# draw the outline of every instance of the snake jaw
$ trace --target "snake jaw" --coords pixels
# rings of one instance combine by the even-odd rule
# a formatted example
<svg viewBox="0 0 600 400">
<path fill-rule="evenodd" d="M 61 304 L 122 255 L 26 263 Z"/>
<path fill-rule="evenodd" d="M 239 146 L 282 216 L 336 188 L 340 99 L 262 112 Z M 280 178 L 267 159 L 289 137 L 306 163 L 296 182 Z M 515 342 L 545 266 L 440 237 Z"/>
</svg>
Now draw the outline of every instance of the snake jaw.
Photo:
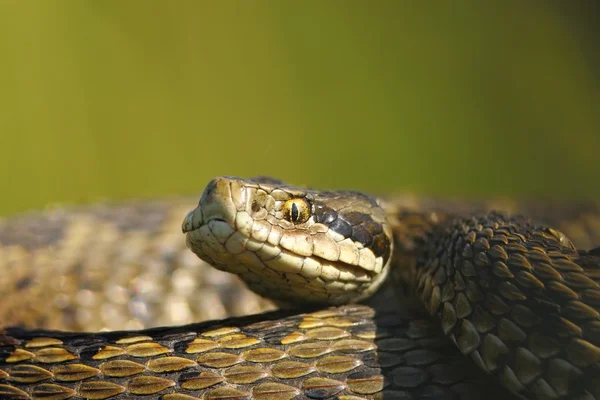
<svg viewBox="0 0 600 400">
<path fill-rule="evenodd" d="M 182 225 L 188 247 L 201 258 L 221 270 L 238 274 L 252 290 L 262 295 L 285 301 L 339 304 L 364 298 L 375 291 L 386 276 L 391 252 L 391 233 L 382 211 L 373 199 L 352 192 L 318 192 L 301 189 L 270 180 L 253 181 L 227 177 L 220 177 L 212 180 L 207 186 L 196 209 L 188 213 Z M 310 213 L 303 218 L 289 212 L 291 206 L 307 207 L 301 211 Z M 334 209 L 340 219 L 333 218 Z"/>
</svg>

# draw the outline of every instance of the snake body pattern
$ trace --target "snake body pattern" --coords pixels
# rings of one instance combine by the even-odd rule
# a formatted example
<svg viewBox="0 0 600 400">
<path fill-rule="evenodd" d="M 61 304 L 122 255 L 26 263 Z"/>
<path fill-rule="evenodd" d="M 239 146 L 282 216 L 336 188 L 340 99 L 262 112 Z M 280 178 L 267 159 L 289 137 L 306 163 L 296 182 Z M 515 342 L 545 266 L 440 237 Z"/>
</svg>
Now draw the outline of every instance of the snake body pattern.
<svg viewBox="0 0 600 400">
<path fill-rule="evenodd" d="M 253 289 L 285 305 L 307 303 L 313 308 L 300 313 L 286 310 L 253 316 L 171 327 L 136 330 L 145 326 L 202 319 L 218 298 L 224 299 L 223 314 L 245 313 L 232 306 L 244 304 L 257 311 L 273 307 L 253 296 L 239 297 L 239 283 L 227 278 L 199 279 L 193 274 L 201 268 L 173 233 L 173 221 L 181 219 L 188 201 L 112 207 L 11 220 L 0 223 L 0 295 L 0 326 L 7 327 L 0 335 L 0 398 L 34 399 L 218 399 L 385 398 L 396 399 L 477 398 L 600 399 L 600 251 L 576 250 L 600 244 L 600 212 L 597 204 L 558 206 L 547 204 L 441 202 L 394 197 L 383 202 L 355 192 L 320 192 L 293 187 L 271 179 L 245 180 L 225 177 L 213 180 L 205 190 L 197 208 L 186 216 L 183 225 L 189 248 L 217 268 L 236 273 Z M 134 328 L 134 330 L 90 333 L 60 332 L 44 328 L 81 330 Z M 523 213 L 535 221 L 493 212 L 490 208 Z M 161 291 L 151 283 L 158 278 L 172 285 Z M 360 299 L 366 304 L 326 307 Z M 210 304 L 193 302 L 207 293 Z M 103 307 L 102 297 L 111 300 L 114 307 Z M 154 274 L 140 279 L 150 269 Z"/>
</svg>

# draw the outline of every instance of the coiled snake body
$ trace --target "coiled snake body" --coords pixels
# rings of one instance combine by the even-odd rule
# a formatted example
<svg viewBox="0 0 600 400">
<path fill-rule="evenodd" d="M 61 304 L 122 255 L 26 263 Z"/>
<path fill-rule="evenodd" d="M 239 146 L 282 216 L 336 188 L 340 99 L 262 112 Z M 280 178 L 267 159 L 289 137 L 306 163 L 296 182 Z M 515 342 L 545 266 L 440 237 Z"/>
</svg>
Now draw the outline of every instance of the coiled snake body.
<svg viewBox="0 0 600 400">
<path fill-rule="evenodd" d="M 215 267 L 239 275 L 252 290 L 276 300 L 281 306 L 303 305 L 311 308 L 303 313 L 283 311 L 255 316 L 165 328 L 85 334 L 8 327 L 0 335 L 0 398 L 95 399 L 156 398 L 173 400 L 240 398 L 272 400 L 341 398 L 348 400 L 363 398 L 479 398 L 600 399 L 600 250 L 578 250 L 571 241 L 595 241 L 599 231 L 575 229 L 566 236 L 561 231 L 586 212 L 581 208 L 572 215 L 543 212 L 553 227 L 534 224 L 525 218 L 473 209 L 412 211 L 393 201 L 383 202 L 356 192 L 326 192 L 301 189 L 267 178 L 248 180 L 222 176 L 208 183 L 197 208 L 186 215 L 182 225 L 189 249 Z M 31 276 L 15 280 L 18 291 L 30 285 Z M 19 323 L 18 313 L 11 317 L 9 308 L 7 322 Z M 339 305 L 361 301 L 369 305 Z"/>
</svg>

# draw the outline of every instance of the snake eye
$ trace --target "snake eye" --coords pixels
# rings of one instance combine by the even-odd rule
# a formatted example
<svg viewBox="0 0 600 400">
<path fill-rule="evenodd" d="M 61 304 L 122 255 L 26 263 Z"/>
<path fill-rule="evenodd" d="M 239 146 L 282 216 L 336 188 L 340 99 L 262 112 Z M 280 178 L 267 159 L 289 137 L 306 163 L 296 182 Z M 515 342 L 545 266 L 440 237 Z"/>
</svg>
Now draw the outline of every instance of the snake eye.
<svg viewBox="0 0 600 400">
<path fill-rule="evenodd" d="M 283 217 L 290 222 L 296 224 L 300 224 L 306 222 L 310 217 L 310 207 L 308 202 L 304 199 L 300 198 L 296 198 L 287 201 L 283 206 Z"/>
</svg>

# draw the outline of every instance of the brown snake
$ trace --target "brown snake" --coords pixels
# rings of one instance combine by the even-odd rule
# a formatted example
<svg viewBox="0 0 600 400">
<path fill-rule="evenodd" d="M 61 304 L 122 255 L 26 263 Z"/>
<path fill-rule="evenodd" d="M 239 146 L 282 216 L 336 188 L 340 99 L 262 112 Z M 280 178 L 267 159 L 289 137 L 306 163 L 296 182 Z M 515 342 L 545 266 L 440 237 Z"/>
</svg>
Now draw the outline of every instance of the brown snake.
<svg viewBox="0 0 600 400">
<path fill-rule="evenodd" d="M 380 201 L 352 192 L 319 192 L 296 188 L 272 180 L 248 181 L 235 178 L 217 178 L 208 185 L 197 209 L 186 216 L 183 226 L 190 249 L 216 267 L 239 274 L 252 289 L 286 303 L 338 304 L 361 299 L 383 286 L 367 304 L 320 309 L 299 314 L 290 311 L 169 328 L 87 334 L 8 328 L 0 336 L 0 398 L 30 399 L 107 398 L 219 399 L 382 398 L 506 398 L 514 395 L 526 398 L 600 398 L 600 256 L 598 250 L 582 251 L 600 243 L 600 213 L 596 204 L 566 207 L 547 205 L 419 202 L 417 207 L 405 198 Z M 189 283 L 198 267 L 181 248 L 181 241 L 155 228 L 171 218 L 163 218 L 174 209 L 181 219 L 181 203 L 148 206 L 132 219 L 127 207 L 82 214 L 8 221 L 0 225 L 0 269 L 5 277 L 0 282 L 0 325 L 97 329 L 99 319 L 111 323 L 117 314 L 99 304 L 98 293 L 127 308 L 134 319 L 121 320 L 121 327 L 161 323 L 161 316 L 183 319 L 196 316 L 210 305 L 191 306 L 191 300 L 216 287 L 215 282 Z M 154 264 L 164 280 L 179 282 L 168 291 L 152 291 L 151 279 L 135 280 Z M 491 208 L 522 212 L 536 221 L 487 212 Z M 65 221 L 75 225 L 83 220 L 74 232 L 64 232 Z M 412 297 L 419 297 L 433 320 L 425 314 Z M 150 305 L 172 304 L 157 314 Z M 233 293 L 232 286 L 223 285 L 222 297 Z M 97 240 L 108 220 L 106 238 Z M 230 305 L 255 300 L 235 298 Z"/>
</svg>

